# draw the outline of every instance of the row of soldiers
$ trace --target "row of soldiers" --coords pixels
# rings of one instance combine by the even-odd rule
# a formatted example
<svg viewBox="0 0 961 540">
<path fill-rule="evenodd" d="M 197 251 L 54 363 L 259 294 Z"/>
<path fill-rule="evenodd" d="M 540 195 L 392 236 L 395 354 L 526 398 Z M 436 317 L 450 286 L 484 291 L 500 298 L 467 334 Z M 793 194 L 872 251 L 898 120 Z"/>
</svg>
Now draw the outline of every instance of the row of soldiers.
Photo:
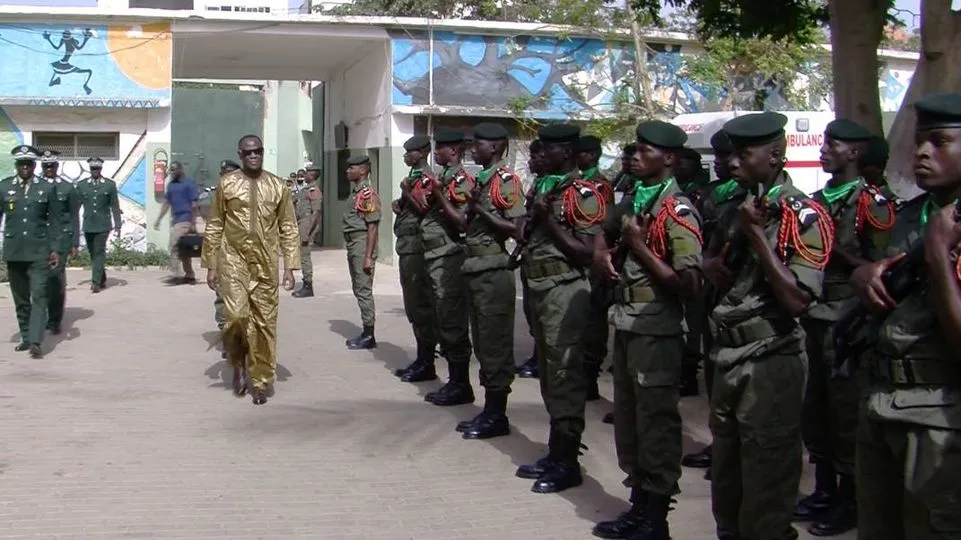
<svg viewBox="0 0 961 540">
<path fill-rule="evenodd" d="M 107 239 L 112 229 L 118 236 L 122 222 L 116 182 L 102 176 L 103 160 L 98 157 L 88 158 L 90 174 L 75 184 L 59 175 L 59 152 L 52 150 L 39 151 L 30 145 L 19 145 L 11 150 L 17 173 L 0 181 L 0 189 L 5 193 L 0 215 L 4 221 L 3 251 L 20 333 L 20 342 L 16 347 L 16 351 L 28 351 L 31 357 L 40 359 L 45 331 L 60 335 L 63 323 L 66 297 L 66 266 L 68 259 L 77 255 L 81 231 L 91 258 L 91 292 L 98 293 L 107 285 L 105 268 Z M 36 175 L 36 162 L 41 162 L 41 176 Z M 83 225 L 78 222 L 82 210 Z"/>
</svg>

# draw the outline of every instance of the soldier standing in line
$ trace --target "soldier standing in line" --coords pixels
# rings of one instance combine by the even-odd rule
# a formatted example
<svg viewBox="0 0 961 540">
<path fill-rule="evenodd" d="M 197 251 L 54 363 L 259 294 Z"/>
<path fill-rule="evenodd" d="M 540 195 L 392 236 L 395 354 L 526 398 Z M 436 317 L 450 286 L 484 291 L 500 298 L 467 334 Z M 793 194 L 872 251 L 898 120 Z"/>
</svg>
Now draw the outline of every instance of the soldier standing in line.
<svg viewBox="0 0 961 540">
<path fill-rule="evenodd" d="M 728 229 L 733 239 L 712 259 L 704 259 L 704 274 L 724 293 L 710 317 L 718 330 L 710 357 L 715 364 L 710 426 L 714 440 L 712 471 L 712 503 L 719 539 L 754 538 L 797 538 L 791 523 L 802 469 L 801 420 L 807 365 L 804 331 L 797 320 L 821 294 L 824 270 L 833 245 L 833 224 L 827 211 L 796 188 L 784 171 L 787 117 L 778 113 L 766 112 L 740 116 L 723 125 L 735 149 L 729 161 L 732 175 L 749 194 L 739 208 L 736 222 L 717 224 Z"/>
<path fill-rule="evenodd" d="M 343 219 L 343 231 L 347 253 L 347 262 L 353 293 L 358 302 L 363 326 L 362 333 L 357 337 L 346 340 L 346 347 L 352 350 L 377 348 L 374 332 L 375 322 L 375 305 L 372 291 L 377 250 L 378 229 L 381 218 L 380 200 L 369 179 L 370 163 L 367 155 L 349 157 L 346 173 L 351 185 L 351 193 L 347 200 L 347 207 Z"/>
<path fill-rule="evenodd" d="M 103 159 L 96 157 L 92 157 L 87 160 L 91 175 L 77 183 L 76 190 L 79 205 L 83 211 L 83 221 L 82 228 L 86 247 L 91 259 L 91 292 L 98 293 L 106 287 L 106 274 L 105 269 L 107 240 L 112 229 L 116 237 L 120 237 L 122 222 L 117 186 L 113 180 L 102 176 Z"/>
<path fill-rule="evenodd" d="M 685 306 L 685 322 L 686 326 L 683 368 L 681 382 L 681 397 L 699 396 L 697 372 L 704 359 L 704 337 L 708 330 L 707 316 L 701 296 L 688 299 Z M 704 200 L 709 191 L 709 175 L 702 165 L 702 156 L 694 149 L 684 148 L 679 153 L 675 171 L 676 180 L 699 214 Z"/>
<path fill-rule="evenodd" d="M 830 263 L 825 272 L 822 300 L 810 308 L 801 319 L 807 338 L 806 347 L 809 363 L 803 420 L 803 434 L 810 461 L 815 467 L 815 491 L 798 502 L 794 516 L 797 521 L 813 521 L 808 531 L 817 536 L 835 536 L 854 528 L 857 524 L 854 467 L 859 388 L 856 380 L 832 377 L 835 355 L 831 330 L 844 313 L 857 303 L 855 292 L 848 282 L 854 269 L 882 258 L 888 239 L 888 232 L 895 224 L 895 205 L 886 199 L 876 187 L 867 184 L 859 173 L 859 166 L 872 135 L 868 129 L 848 119 L 836 119 L 826 126 L 820 157 L 822 169 L 832 175 L 826 186 L 811 197 L 829 211 L 833 219 L 836 235 Z"/>
<path fill-rule="evenodd" d="M 45 149 L 41 157 L 42 173 L 47 182 L 53 184 L 50 201 L 51 211 L 57 214 L 60 231 L 60 245 L 58 249 L 58 266 L 52 269 L 48 276 L 47 287 L 47 301 L 48 313 L 47 328 L 55 335 L 60 335 L 65 308 L 66 292 L 66 265 L 68 258 L 76 255 L 79 244 L 79 200 L 74 186 L 59 175 L 59 152 Z"/>
<path fill-rule="evenodd" d="M 309 169 L 317 169 L 312 165 L 302 175 L 298 174 L 296 183 L 293 187 L 293 198 L 300 236 L 300 242 L 302 277 L 302 286 L 291 295 L 296 298 L 313 297 L 314 293 L 312 286 L 313 270 L 311 254 L 311 243 L 319 223 L 320 207 L 322 201 L 320 189 L 315 185 L 316 177 Z M 308 182 L 308 173 L 312 179 Z"/>
<path fill-rule="evenodd" d="M 898 212 L 907 202 L 900 198 L 891 188 L 885 176 L 885 170 L 889 156 L 889 146 L 884 137 L 872 135 L 860 163 L 860 172 L 866 183 L 879 189 L 885 198 L 893 203 L 895 208 Z"/>
<path fill-rule="evenodd" d="M 898 216 L 885 259 L 859 268 L 852 274 L 851 282 L 867 306 L 880 314 L 877 342 L 862 361 L 867 391 L 861 404 L 856 444 L 858 503 L 858 539 L 887 540 L 956 538 L 961 525 L 958 449 L 961 445 L 961 379 L 957 362 L 961 341 L 961 265 L 958 261 L 961 226 L 956 220 L 961 189 L 961 93 L 927 95 L 914 104 L 917 115 L 914 161 L 916 184 L 927 193 L 905 207 Z M 892 298 L 881 275 L 898 264 L 909 264 L 917 279 L 905 298 Z M 905 254 L 921 249 L 924 257 L 905 259 Z"/>
<path fill-rule="evenodd" d="M 604 199 L 591 184 L 578 180 L 575 162 L 580 133 L 578 126 L 565 124 L 543 126 L 539 131 L 544 157 L 544 175 L 537 180 L 535 199 L 527 220 L 534 220 L 529 229 L 521 222 L 519 236 L 528 232 L 522 258 L 528 290 L 538 350 L 541 391 L 550 419 L 550 431 L 547 456 L 517 469 L 516 476 L 536 480 L 531 489 L 537 493 L 554 493 L 579 485 L 583 482 L 578 459 L 584 425 L 586 382 L 584 375 L 582 335 L 590 305 L 590 287 L 587 271 L 593 259 L 593 237 L 599 230 L 605 214 Z"/>
<path fill-rule="evenodd" d="M 7 264 L 10 287 L 22 342 L 15 347 L 15 351 L 29 351 L 31 358 L 41 358 L 43 354 L 41 348 L 47 321 L 47 280 L 51 271 L 59 266 L 59 252 L 61 245 L 59 216 L 54 209 L 54 189 L 51 183 L 42 181 L 33 174 L 40 153 L 32 146 L 22 145 L 14 148 L 11 153 L 15 161 L 16 175 L 0 181 L 0 187 L 5 197 L 0 213 L 4 223 L 3 259 Z"/>
<path fill-rule="evenodd" d="M 529 152 L 528 169 L 533 177 L 530 188 L 525 196 L 525 206 L 532 203 L 534 196 L 534 187 L 538 179 L 543 173 L 544 158 L 542 144 L 539 140 L 535 139 L 529 144 Z M 535 337 L 535 343 L 530 357 L 521 365 L 517 369 L 517 376 L 521 378 L 538 378 L 538 357 Z M 534 338 L 533 326 L 529 297 L 526 284 L 527 282 L 523 265 L 519 269 L 522 288 L 522 307 L 528 327 L 530 336 Z"/>
<path fill-rule="evenodd" d="M 701 229 L 693 205 L 676 182 L 673 170 L 687 137 L 681 128 L 662 121 L 647 121 L 638 125 L 635 160 L 632 172 L 641 180 L 607 218 L 603 235 L 595 236 L 595 259 L 597 268 L 608 281 L 618 283 L 609 316 L 614 327 L 614 410 L 616 451 L 620 467 L 628 476 L 624 483 L 631 488 L 631 509 L 614 520 L 598 523 L 592 533 L 602 538 L 649 540 L 669 540 L 667 517 L 672 496 L 678 493 L 682 447 L 682 420 L 678 409 L 684 346 L 684 299 L 696 297 L 701 284 Z M 616 242 L 616 253 L 612 253 L 611 242 Z"/>
</svg>

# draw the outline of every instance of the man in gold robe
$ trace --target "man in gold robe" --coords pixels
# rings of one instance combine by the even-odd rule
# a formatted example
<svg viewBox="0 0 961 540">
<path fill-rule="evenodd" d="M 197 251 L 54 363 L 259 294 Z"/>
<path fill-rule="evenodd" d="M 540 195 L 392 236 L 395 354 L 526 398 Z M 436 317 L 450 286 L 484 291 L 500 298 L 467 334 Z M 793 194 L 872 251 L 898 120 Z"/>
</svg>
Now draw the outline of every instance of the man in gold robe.
<svg viewBox="0 0 961 540">
<path fill-rule="evenodd" d="M 266 404 L 268 389 L 275 380 L 276 362 L 277 319 L 279 304 L 278 275 L 278 251 L 284 258 L 283 288 L 291 290 L 294 284 L 293 271 L 300 269 L 299 233 L 290 191 L 284 180 L 262 169 L 264 149 L 261 139 L 254 135 L 247 135 L 239 140 L 238 154 L 242 164 L 241 169 L 229 172 L 221 177 L 206 226 L 202 254 L 202 266 L 207 269 L 207 285 L 214 290 L 219 289 L 224 300 L 225 325 L 222 336 L 228 359 L 233 366 L 233 390 L 240 397 L 250 390 L 255 405 Z"/>
</svg>

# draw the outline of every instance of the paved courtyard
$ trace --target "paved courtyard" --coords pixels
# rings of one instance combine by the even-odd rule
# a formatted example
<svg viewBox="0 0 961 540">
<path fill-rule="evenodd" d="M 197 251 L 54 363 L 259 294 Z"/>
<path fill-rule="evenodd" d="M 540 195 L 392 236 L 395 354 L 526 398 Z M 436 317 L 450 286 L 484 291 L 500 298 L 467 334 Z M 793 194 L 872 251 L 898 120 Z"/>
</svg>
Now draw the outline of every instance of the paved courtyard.
<svg viewBox="0 0 961 540">
<path fill-rule="evenodd" d="M 627 508 L 614 453 L 612 428 L 599 420 L 612 407 L 607 400 L 588 404 L 584 486 L 554 496 L 530 493 L 531 481 L 513 477 L 515 468 L 544 454 L 548 421 L 534 380 L 517 380 L 508 410 L 514 434 L 489 441 L 464 441 L 453 429 L 456 422 L 476 415 L 483 400 L 471 406 L 440 408 L 424 403 L 421 396 L 443 383 L 401 384 L 391 372 L 410 361 L 414 345 L 402 307 L 396 267 L 380 265 L 375 286 L 380 347 L 374 351 L 346 351 L 343 339 L 357 334 L 359 314 L 346 277 L 343 251 L 314 251 L 316 298 L 294 299 L 282 294 L 277 393 L 265 407 L 254 407 L 248 398 L 234 398 L 226 385 L 229 369 L 211 344 L 216 338 L 211 292 L 204 286 L 164 286 L 162 271 L 109 271 L 110 288 L 98 295 L 89 293 L 86 270 L 69 270 L 68 308 L 62 339 L 48 338 L 42 361 L 14 351 L 16 325 L 8 287 L 0 287 L 0 329 L 10 340 L 0 351 L 0 538 L 115 539 L 127 538 L 334 539 L 586 539 L 595 521 L 612 517 Z M 713 539 L 709 486 L 700 471 L 686 470 L 681 482 L 682 493 L 670 519 L 675 540 Z M 685 398 L 683 402 L 686 450 L 694 450 L 709 439 L 704 398 Z M 516 326 L 518 364 L 528 355 L 531 343 L 521 314 Z M 610 375 L 604 372 L 602 394 L 611 398 Z"/>
</svg>

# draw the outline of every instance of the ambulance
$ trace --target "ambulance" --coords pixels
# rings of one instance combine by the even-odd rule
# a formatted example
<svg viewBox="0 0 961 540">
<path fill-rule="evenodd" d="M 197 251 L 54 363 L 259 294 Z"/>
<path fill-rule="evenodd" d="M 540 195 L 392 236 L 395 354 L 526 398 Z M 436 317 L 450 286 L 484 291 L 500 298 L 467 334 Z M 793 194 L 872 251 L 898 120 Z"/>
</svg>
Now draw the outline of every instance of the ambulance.
<svg viewBox="0 0 961 540">
<path fill-rule="evenodd" d="M 789 118 L 785 127 L 787 142 L 786 158 L 787 157 L 786 169 L 796 187 L 807 194 L 811 194 L 823 187 L 831 176 L 822 171 L 820 163 L 820 149 L 824 141 L 824 131 L 828 123 L 835 119 L 834 112 L 806 111 L 777 111 Z M 671 122 L 683 129 L 688 136 L 687 146 L 699 152 L 711 173 L 713 182 L 718 179 L 714 177 L 713 166 L 713 150 L 710 144 L 710 138 L 728 121 L 740 115 L 749 114 L 753 111 L 719 112 L 682 114 L 675 117 Z"/>
</svg>

